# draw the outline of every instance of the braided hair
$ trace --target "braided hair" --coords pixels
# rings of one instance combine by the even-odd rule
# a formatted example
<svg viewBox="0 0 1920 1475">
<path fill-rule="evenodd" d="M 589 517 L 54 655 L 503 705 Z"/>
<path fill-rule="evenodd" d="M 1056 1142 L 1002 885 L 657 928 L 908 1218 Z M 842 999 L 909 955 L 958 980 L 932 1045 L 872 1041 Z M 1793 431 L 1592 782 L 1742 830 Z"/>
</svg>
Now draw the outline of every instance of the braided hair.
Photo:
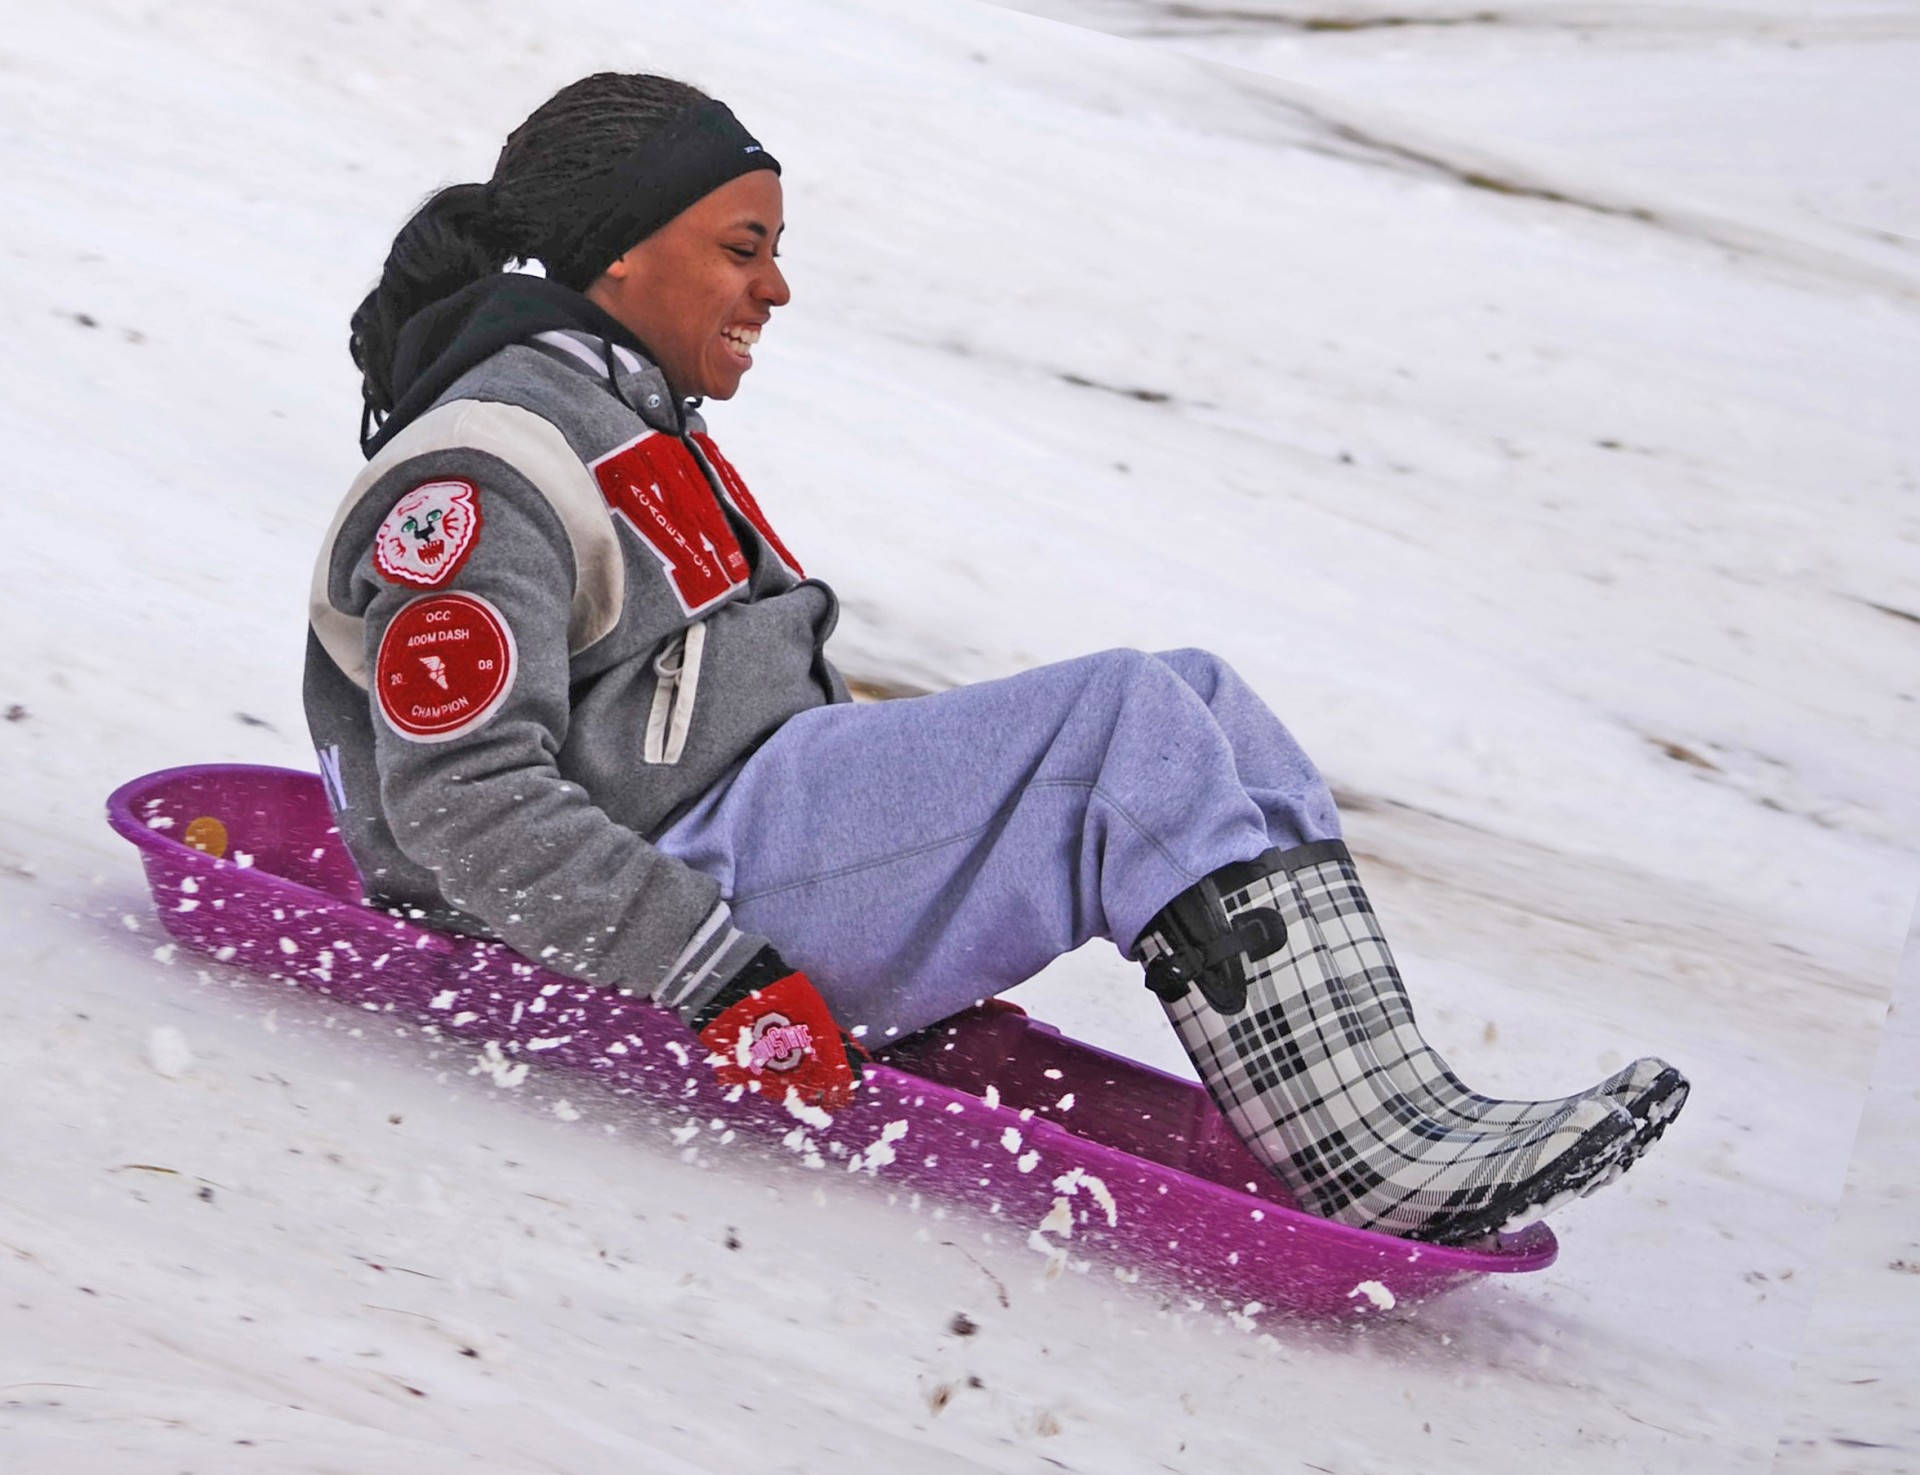
<svg viewBox="0 0 1920 1475">
<path fill-rule="evenodd" d="M 396 235 L 379 281 L 351 317 L 349 350 L 363 377 L 362 392 L 366 416 L 381 419 L 393 410 L 392 367 L 401 328 L 417 311 L 518 260 L 542 262 L 548 276 L 580 291 L 590 284 L 608 263 L 578 259 L 599 186 L 628 158 L 688 107 L 708 99 L 690 84 L 651 74 L 596 73 L 560 89 L 509 135 L 487 183 L 451 184 L 430 197 Z"/>
</svg>

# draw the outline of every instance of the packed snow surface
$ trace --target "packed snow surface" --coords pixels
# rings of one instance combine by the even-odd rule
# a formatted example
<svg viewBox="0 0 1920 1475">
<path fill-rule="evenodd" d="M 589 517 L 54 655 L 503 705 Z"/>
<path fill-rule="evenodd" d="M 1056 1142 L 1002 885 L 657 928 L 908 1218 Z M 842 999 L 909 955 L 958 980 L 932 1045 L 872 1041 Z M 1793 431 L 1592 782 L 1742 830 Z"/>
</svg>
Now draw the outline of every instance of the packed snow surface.
<svg viewBox="0 0 1920 1475">
<path fill-rule="evenodd" d="M 6 580 L 0 672 L 0 1468 L 8 1470 L 565 1471 L 915 1470 L 1742 1471 L 1920 1469 L 1912 1342 L 1916 981 L 1881 1030 L 1919 879 L 1920 403 L 1919 16 L 1910 4 L 1405 7 L 1047 3 L 793 1 L 764 6 L 74 4 L 23 10 L 0 32 Z M 740 397 L 709 417 L 786 541 L 845 598 L 837 658 L 875 687 L 932 690 L 1107 646 L 1214 648 L 1259 686 L 1328 772 L 1433 1041 L 1479 1086 L 1557 1095 L 1654 1051 L 1691 1072 L 1696 1096 L 1668 1138 L 1620 1184 L 1559 1214 L 1560 1263 L 1409 1311 L 1363 1282 L 1350 1326 L 1300 1327 L 1264 1306 L 1169 1299 L 1078 1257 L 1068 1229 L 1105 1186 L 1061 1179 L 1056 1214 L 1025 1224 L 896 1192 L 887 1135 L 826 1173 L 802 1109 L 784 1151 L 753 1152 L 711 1122 L 652 1119 L 531 1058 L 429 1063 L 388 1025 L 172 950 L 99 803 L 125 777 L 178 762 L 242 760 L 308 768 L 298 684 L 309 561 L 358 460 L 345 324 L 407 212 L 437 183 L 485 176 L 504 133 L 561 82 L 606 67 L 677 73 L 727 98 L 785 164 L 793 304 L 774 317 Z M 1020 991 L 1043 1018 L 1172 1070 L 1187 1067 L 1133 968 L 1097 944 Z"/>
</svg>

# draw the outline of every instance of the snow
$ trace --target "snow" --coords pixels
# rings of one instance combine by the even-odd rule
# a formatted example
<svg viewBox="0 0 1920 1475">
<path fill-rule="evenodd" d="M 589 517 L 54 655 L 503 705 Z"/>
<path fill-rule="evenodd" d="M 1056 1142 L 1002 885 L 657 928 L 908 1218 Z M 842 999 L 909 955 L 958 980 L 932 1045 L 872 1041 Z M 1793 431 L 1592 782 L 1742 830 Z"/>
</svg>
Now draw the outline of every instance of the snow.
<svg viewBox="0 0 1920 1475">
<path fill-rule="evenodd" d="M 1796 1358 L 1796 1379 L 1776 1470 L 1838 1472 L 1911 1469 L 1920 1443 L 1920 1402 L 1911 1373 L 1920 1314 L 1920 1230 L 1911 1206 L 1920 1176 L 1920 913 L 1916 910 L 1839 1209 L 1820 1269 L 1821 1291 Z"/>
<path fill-rule="evenodd" d="M 158 1075 L 168 1079 L 176 1079 L 188 1073 L 193 1066 L 193 1053 L 181 1031 L 176 1026 L 154 1026 L 147 1038 L 146 1061 Z"/>
<path fill-rule="evenodd" d="M 863 1170 L 872 1175 L 898 1159 L 898 1153 L 895 1144 L 905 1138 L 912 1124 L 908 1120 L 899 1119 L 883 1125 L 879 1136 L 865 1147 L 852 1155 L 848 1161 L 848 1171 Z"/>
<path fill-rule="evenodd" d="M 1377 1280 L 1360 1281 L 1349 1293 L 1349 1297 L 1365 1296 L 1373 1305 L 1382 1310 L 1391 1310 L 1395 1304 L 1395 1298 L 1390 1289 Z"/>
<path fill-rule="evenodd" d="M 1097 1176 L 1077 1167 L 1053 1181 L 1053 1187 L 1062 1194 L 1072 1196 L 1084 1188 L 1110 1227 L 1118 1224 L 1118 1212 L 1116 1202 L 1105 1182 Z"/>
<path fill-rule="evenodd" d="M 88 0 L 11 17 L 0 44 L 0 171 L 8 200 L 0 526 L 14 561 L 0 613 L 0 1121 L 0 1469 L 734 1470 L 874 1462 L 920 1471 L 1318 1468 L 1335 1471 L 1889 1470 L 1920 1464 L 1911 1203 L 1920 988 L 1910 936 L 1920 861 L 1914 702 L 1920 298 L 1911 5 L 1514 3 L 1493 22 L 1303 30 L 1257 16 L 1365 17 L 1358 5 L 1236 4 L 1229 23 L 1124 0 L 1048 0 L 1047 18 L 953 0 L 615 10 L 583 3 L 302 7 Z M 1690 1069 L 1697 1095 L 1667 1139 L 1620 1184 L 1556 1217 L 1564 1253 L 1551 1270 L 1341 1328 L 1301 1328 L 1264 1309 L 1170 1301 L 1071 1256 L 1064 1231 L 1098 1200 L 1061 1187 L 1058 1234 L 895 1194 L 885 1169 L 827 1172 L 803 1124 L 772 1154 L 653 1121 L 546 1066 L 482 1051 L 443 1070 L 385 1022 L 154 948 L 159 935 L 131 853 L 99 821 L 103 794 L 137 771 L 212 759 L 308 766 L 297 679 L 312 549 L 358 460 L 344 325 L 408 209 L 439 181 L 484 175 L 505 131 L 560 82 L 607 65 L 678 72 L 727 97 L 786 164 L 793 305 L 774 318 L 742 395 L 711 421 L 786 539 L 847 601 L 835 654 L 872 682 L 932 689 L 1110 645 L 1218 649 L 1263 691 L 1329 772 L 1433 1041 L 1478 1085 L 1555 1095 L 1654 1051 Z M 1094 947 L 1019 991 L 1042 1018 L 1170 1069 L 1187 1068 L 1134 969 Z M 1471 12 L 1407 0 L 1403 20 Z"/>
</svg>

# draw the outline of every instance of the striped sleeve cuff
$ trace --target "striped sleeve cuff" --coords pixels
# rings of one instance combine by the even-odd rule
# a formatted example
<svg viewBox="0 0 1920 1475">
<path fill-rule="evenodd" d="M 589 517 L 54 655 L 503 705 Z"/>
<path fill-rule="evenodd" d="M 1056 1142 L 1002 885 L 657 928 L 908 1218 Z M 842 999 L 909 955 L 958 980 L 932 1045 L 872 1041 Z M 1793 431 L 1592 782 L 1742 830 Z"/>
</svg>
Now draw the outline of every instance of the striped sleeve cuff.
<svg viewBox="0 0 1920 1475">
<path fill-rule="evenodd" d="M 767 945 L 764 939 L 732 926 L 729 907 L 721 901 L 698 929 L 669 969 L 662 985 L 654 996 L 654 1002 L 674 1012 L 689 1024 L 716 995 Z"/>
</svg>

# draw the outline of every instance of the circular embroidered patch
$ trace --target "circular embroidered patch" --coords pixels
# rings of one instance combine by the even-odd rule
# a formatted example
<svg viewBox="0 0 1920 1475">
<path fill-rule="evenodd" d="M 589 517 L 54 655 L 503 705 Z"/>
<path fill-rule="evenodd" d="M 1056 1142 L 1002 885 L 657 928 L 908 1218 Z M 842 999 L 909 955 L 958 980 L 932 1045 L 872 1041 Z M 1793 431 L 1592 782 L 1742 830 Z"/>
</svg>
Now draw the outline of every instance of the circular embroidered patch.
<svg viewBox="0 0 1920 1475">
<path fill-rule="evenodd" d="M 380 710 L 390 726 L 403 737 L 420 742 L 446 741 L 472 730 L 493 714 L 510 689 L 515 658 L 513 635 L 497 608 L 476 594 L 457 592 L 413 599 L 389 623 L 378 650 L 375 675 Z"/>
<path fill-rule="evenodd" d="M 447 583 L 467 560 L 482 523 L 477 487 L 466 481 L 452 480 L 426 483 L 406 493 L 394 504 L 375 535 L 374 546 L 375 565 L 388 580 L 418 588 L 434 588 Z"/>
</svg>

